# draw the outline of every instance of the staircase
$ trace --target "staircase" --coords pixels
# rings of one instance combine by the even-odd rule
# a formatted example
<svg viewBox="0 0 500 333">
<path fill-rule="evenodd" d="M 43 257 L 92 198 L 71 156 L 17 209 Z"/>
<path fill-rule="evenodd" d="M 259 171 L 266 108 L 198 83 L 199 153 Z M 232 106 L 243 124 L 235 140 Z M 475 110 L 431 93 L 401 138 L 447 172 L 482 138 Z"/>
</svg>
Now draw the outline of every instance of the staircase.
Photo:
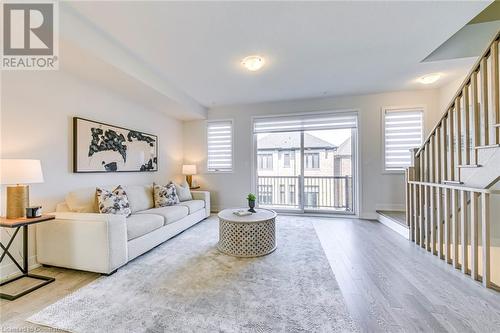
<svg viewBox="0 0 500 333">
<path fill-rule="evenodd" d="M 410 240 L 461 271 L 488 288 L 499 288 L 491 279 L 491 252 L 497 250 L 491 244 L 490 232 L 492 223 L 500 223 L 498 215 L 491 220 L 490 205 L 491 197 L 500 193 L 491 188 L 500 178 L 500 134 L 499 43 L 500 33 L 498 33 L 473 68 L 448 106 L 445 113 L 426 139 L 421 147 L 414 150 L 411 166 L 406 170 L 406 220 Z"/>
</svg>

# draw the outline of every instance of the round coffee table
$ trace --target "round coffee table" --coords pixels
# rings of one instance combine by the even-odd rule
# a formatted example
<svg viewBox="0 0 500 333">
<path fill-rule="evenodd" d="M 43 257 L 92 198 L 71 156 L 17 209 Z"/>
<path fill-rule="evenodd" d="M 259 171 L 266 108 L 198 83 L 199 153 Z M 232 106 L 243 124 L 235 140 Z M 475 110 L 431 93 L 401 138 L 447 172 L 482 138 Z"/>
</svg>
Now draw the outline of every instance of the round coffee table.
<svg viewBox="0 0 500 333">
<path fill-rule="evenodd" d="M 222 252 L 229 255 L 239 257 L 254 257 L 266 255 L 272 252 L 276 249 L 276 232 L 275 219 L 277 215 L 274 211 L 266 209 L 257 209 L 255 214 L 244 216 L 238 216 L 232 213 L 240 209 L 227 209 L 222 211 L 218 214 L 219 220 L 219 238 L 218 249 Z"/>
</svg>

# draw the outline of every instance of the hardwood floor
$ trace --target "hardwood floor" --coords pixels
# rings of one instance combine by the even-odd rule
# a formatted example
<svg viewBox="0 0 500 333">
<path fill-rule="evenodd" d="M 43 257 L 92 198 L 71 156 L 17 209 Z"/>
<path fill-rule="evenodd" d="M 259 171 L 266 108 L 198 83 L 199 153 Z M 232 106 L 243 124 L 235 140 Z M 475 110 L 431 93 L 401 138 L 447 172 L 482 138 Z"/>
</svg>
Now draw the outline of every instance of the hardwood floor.
<svg viewBox="0 0 500 333">
<path fill-rule="evenodd" d="M 500 332 L 500 293 L 483 288 L 477 283 L 408 241 L 378 222 L 352 219 L 303 217 L 312 221 L 316 230 L 351 314 L 365 332 Z M 15 301 L 0 300 L 0 331 L 15 328 L 31 328 L 42 333 L 51 329 L 27 323 L 24 319 L 66 295 L 98 278 L 99 274 L 56 268 L 38 268 L 33 272 L 56 277 L 55 282 Z"/>
<path fill-rule="evenodd" d="M 366 332 L 500 332 L 500 293 L 481 287 L 479 283 L 474 281 L 397 234 L 380 223 L 372 221 L 349 219 L 315 219 L 314 225 L 352 316 Z"/>
<path fill-rule="evenodd" d="M 47 285 L 33 292 L 14 301 L 0 300 L 0 332 L 7 332 L 15 328 L 24 328 L 23 332 L 54 332 L 54 329 L 49 328 L 29 323 L 25 319 L 36 312 L 55 302 L 65 296 L 98 278 L 101 274 L 51 267 L 40 267 L 31 271 L 31 273 L 54 277 L 57 279 L 52 283 Z"/>
</svg>

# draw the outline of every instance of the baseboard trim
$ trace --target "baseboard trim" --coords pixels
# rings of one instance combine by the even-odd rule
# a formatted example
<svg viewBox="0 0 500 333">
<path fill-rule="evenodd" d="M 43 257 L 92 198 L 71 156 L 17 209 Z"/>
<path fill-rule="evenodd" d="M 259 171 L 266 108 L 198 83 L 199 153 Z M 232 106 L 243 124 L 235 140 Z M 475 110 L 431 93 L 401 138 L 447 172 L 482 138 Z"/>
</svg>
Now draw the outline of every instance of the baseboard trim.
<svg viewBox="0 0 500 333">
<path fill-rule="evenodd" d="M 406 239 L 409 239 L 409 229 L 406 227 L 397 222 L 396 222 L 389 218 L 381 214 L 378 214 L 378 221 L 381 223 L 394 231 L 399 234 Z"/>
<path fill-rule="evenodd" d="M 0 266 L 0 280 L 4 280 L 20 275 L 20 271 L 19 270 L 15 264 L 13 262 Z M 37 261 L 37 257 L 38 256 L 34 255 L 29 257 L 28 262 L 28 266 L 30 271 L 31 270 L 37 268 L 41 266 Z"/>
</svg>

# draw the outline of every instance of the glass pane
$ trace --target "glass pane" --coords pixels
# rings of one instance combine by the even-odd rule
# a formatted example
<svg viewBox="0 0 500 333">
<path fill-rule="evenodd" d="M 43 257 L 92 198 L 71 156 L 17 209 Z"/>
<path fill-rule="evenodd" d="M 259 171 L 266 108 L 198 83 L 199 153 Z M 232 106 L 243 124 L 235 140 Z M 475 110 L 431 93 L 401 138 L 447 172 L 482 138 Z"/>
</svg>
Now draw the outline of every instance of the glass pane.
<svg viewBox="0 0 500 333">
<path fill-rule="evenodd" d="M 259 206 L 277 209 L 299 209 L 299 181 L 301 169 L 300 146 L 300 132 L 284 132 L 280 133 L 271 133 L 257 134 L 257 162 L 256 160 L 258 184 L 257 193 Z"/>
<path fill-rule="evenodd" d="M 353 134 L 353 129 L 334 129 L 330 130 L 306 131 L 304 133 L 304 209 L 318 211 L 330 211 L 353 212 L 352 202 L 353 194 L 353 182 L 352 178 L 353 172 L 353 159 L 352 150 L 353 144 L 352 140 Z"/>
</svg>

